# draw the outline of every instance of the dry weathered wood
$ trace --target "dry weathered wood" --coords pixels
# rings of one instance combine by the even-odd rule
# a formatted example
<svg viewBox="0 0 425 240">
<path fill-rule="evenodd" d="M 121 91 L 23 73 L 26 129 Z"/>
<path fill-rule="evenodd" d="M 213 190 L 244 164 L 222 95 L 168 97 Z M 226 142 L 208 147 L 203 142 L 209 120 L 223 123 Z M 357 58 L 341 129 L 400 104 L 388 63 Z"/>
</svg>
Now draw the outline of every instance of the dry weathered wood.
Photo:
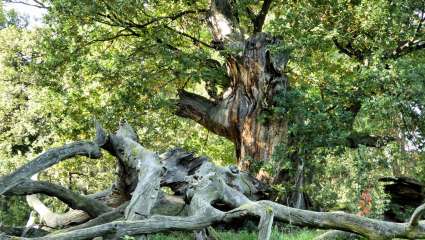
<svg viewBox="0 0 425 240">
<path fill-rule="evenodd" d="M 23 182 L 11 189 L 4 193 L 6 195 L 30 195 L 40 193 L 50 196 L 56 197 L 72 208 L 82 210 L 89 214 L 91 217 L 95 217 L 104 213 L 108 212 L 112 209 L 100 202 L 91 198 L 79 194 L 69 190 L 59 185 L 53 184 L 48 182 L 27 180 Z"/>
<path fill-rule="evenodd" d="M 231 219 L 243 217 L 249 214 L 257 215 L 262 207 L 267 208 L 271 208 L 276 214 L 276 218 L 287 221 L 297 225 L 306 225 L 324 228 L 334 228 L 356 232 L 371 239 L 383 239 L 402 238 L 415 239 L 425 237 L 425 225 L 421 223 L 414 233 L 407 231 L 407 223 L 391 223 L 378 220 L 375 220 L 344 213 L 320 213 L 297 209 L 287 207 L 268 201 L 261 201 L 245 204 L 238 208 L 228 212 L 214 211 L 212 215 L 195 216 L 187 217 L 155 216 L 145 220 L 131 221 L 117 221 L 89 228 L 79 231 L 75 231 L 47 236 L 41 239 L 87 239 L 108 234 L 115 233 L 119 236 L 158 232 L 170 230 L 193 230 L 202 229 L 217 221 L 227 221 Z"/>
<path fill-rule="evenodd" d="M 408 223 L 410 228 L 414 228 L 414 227 L 418 226 L 420 218 L 421 218 L 425 211 L 425 204 L 423 204 L 416 208 L 411 217 Z"/>
<path fill-rule="evenodd" d="M 99 216 L 81 224 L 74 226 L 69 227 L 59 232 L 65 232 L 92 227 L 94 226 L 103 224 L 117 220 L 118 220 L 124 216 L 124 211 L 128 204 L 128 202 L 127 202 L 109 212 L 103 214 Z"/>
<path fill-rule="evenodd" d="M 130 196 L 128 205 L 123 205 L 117 209 L 105 213 L 84 224 L 60 232 L 56 232 L 36 239 L 91 239 L 98 236 L 118 238 L 126 235 L 141 236 L 151 233 L 174 230 L 191 231 L 201 231 L 215 223 L 228 221 L 245 217 L 248 215 L 260 217 L 258 239 L 269 240 L 273 219 L 297 225 L 328 229 L 334 229 L 353 233 L 373 239 L 391 239 L 396 237 L 412 239 L 425 238 L 425 223 L 418 220 L 425 209 L 424 205 L 418 208 L 407 223 L 395 223 L 372 219 L 339 212 L 314 212 L 289 207 L 265 200 L 256 201 L 266 194 L 264 186 L 257 180 L 245 172 L 241 171 L 234 166 L 226 167 L 216 166 L 205 158 L 198 158 L 180 149 L 176 149 L 158 157 L 155 153 L 145 149 L 139 144 L 137 135 L 129 125 L 122 125 L 116 134 L 108 135 L 99 138 L 107 139 L 102 146 L 109 145 L 109 150 L 116 156 L 123 175 L 118 177 L 121 186 L 90 196 L 73 195 L 55 185 L 33 182 L 24 182 L 15 189 L 10 189 L 8 193 L 20 194 L 41 192 L 56 196 L 66 195 L 63 199 L 71 205 L 83 198 L 83 208 L 93 203 L 99 208 L 98 199 L 106 199 L 116 191 L 131 191 L 122 193 Z M 53 213 L 33 195 L 28 196 L 33 207 L 50 226 L 64 226 L 72 222 L 90 219 L 85 212 L 73 210 L 61 216 Z M 174 205 L 173 210 L 160 213 L 178 215 L 186 212 L 183 216 L 152 215 L 155 211 L 155 206 Z M 169 186 L 177 196 L 168 197 L 159 193 L 159 186 Z M 93 214 L 93 216 L 110 209 L 106 208 Z M 9 239 L 10 237 L 3 234 L 0 239 Z M 187 204 L 187 211 L 182 211 L 186 208 L 183 198 Z"/>
<path fill-rule="evenodd" d="M 272 209 L 265 209 L 262 215 L 261 214 L 260 222 L 258 227 L 259 229 L 258 240 L 269 239 L 271 235 L 273 222 L 274 214 Z"/>
<path fill-rule="evenodd" d="M 134 190 L 129 204 L 125 212 L 126 219 L 131 220 L 143 219 L 149 216 L 152 208 L 157 200 L 160 186 L 160 176 L 162 173 L 162 166 L 159 161 L 159 156 L 155 153 L 144 148 L 137 142 L 138 138 L 134 130 L 128 124 L 124 124 L 119 129 L 116 134 L 110 136 L 113 148 L 117 156 L 126 168 L 133 168 L 137 175 L 137 184 Z"/>
<path fill-rule="evenodd" d="M 255 200 L 266 198 L 269 193 L 269 189 L 267 185 L 256 179 L 253 176 L 246 172 L 240 171 L 236 166 L 220 167 L 209 162 L 208 158 L 204 157 L 195 157 L 194 154 L 188 152 L 182 149 L 176 148 L 161 155 L 161 161 L 165 169 L 165 173 L 161 179 L 161 186 L 166 186 L 171 188 L 175 194 L 185 196 L 190 186 L 190 180 L 197 177 L 201 178 L 213 172 L 220 175 L 226 182 L 226 183 L 244 194 L 249 198 Z"/>
<path fill-rule="evenodd" d="M 283 73 L 289 56 L 283 52 L 270 52 L 269 48 L 279 43 L 279 40 L 263 33 L 259 33 L 242 42 L 244 50 L 241 56 L 231 56 L 226 59 L 227 71 L 231 80 L 230 88 L 223 97 L 221 101 L 212 102 L 195 94 L 181 91 L 180 100 L 177 105 L 176 115 L 195 120 L 211 131 L 227 138 L 235 143 L 239 168 L 246 170 L 250 169 L 250 161 L 266 161 L 271 158 L 276 146 L 287 138 L 287 124 L 284 116 L 271 116 L 265 120 L 261 120 L 258 116 L 274 106 L 275 102 L 273 96 L 287 89 L 287 80 Z"/>
<path fill-rule="evenodd" d="M 7 176 L 0 178 L 0 195 L 18 184 L 23 181 L 30 178 L 33 175 L 49 167 L 62 161 L 70 158 L 76 156 L 85 156 L 91 158 L 100 158 L 101 156 L 100 149 L 96 143 L 81 141 L 83 142 L 77 142 L 65 145 L 62 147 L 50 149 L 25 165 L 21 167 L 11 174 Z"/>
<path fill-rule="evenodd" d="M 26 198 L 28 205 L 38 213 L 42 222 L 47 226 L 51 228 L 56 228 L 66 226 L 72 224 L 84 222 L 91 218 L 89 215 L 83 211 L 79 210 L 74 210 L 72 209 L 65 213 L 61 214 L 54 212 L 50 209 L 42 202 L 40 201 L 36 195 L 27 195 Z"/>
</svg>

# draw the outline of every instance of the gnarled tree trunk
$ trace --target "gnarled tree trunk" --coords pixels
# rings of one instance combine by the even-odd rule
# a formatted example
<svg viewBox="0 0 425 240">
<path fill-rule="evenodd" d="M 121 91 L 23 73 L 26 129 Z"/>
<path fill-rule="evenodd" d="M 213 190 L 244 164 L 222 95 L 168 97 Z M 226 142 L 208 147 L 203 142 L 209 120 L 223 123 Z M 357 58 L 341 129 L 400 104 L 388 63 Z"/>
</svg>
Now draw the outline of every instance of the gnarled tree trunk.
<svg viewBox="0 0 425 240">
<path fill-rule="evenodd" d="M 297 178 L 288 178 L 288 173 L 284 173 L 286 177 L 274 178 L 276 176 L 283 176 L 280 172 L 282 161 L 271 161 L 279 144 L 286 145 L 291 142 L 288 138 L 288 120 L 286 115 L 275 113 L 276 97 L 284 95 L 288 88 L 288 82 L 284 72 L 289 57 L 286 51 L 282 50 L 280 40 L 261 31 L 271 1 L 265 1 L 262 9 L 253 20 L 255 30 L 250 37 L 246 38 L 236 19 L 232 4 L 226 0 L 212 0 L 209 19 L 210 25 L 210 31 L 213 37 L 213 45 L 218 49 L 222 49 L 227 73 L 225 87 L 221 95 L 217 96 L 215 91 L 208 91 L 210 98 L 206 98 L 180 89 L 176 114 L 196 121 L 214 133 L 224 137 L 233 142 L 236 150 L 237 164 L 240 169 L 248 171 L 256 175 L 258 179 L 269 181 L 285 181 L 294 187 L 295 191 L 287 196 L 284 201 L 301 208 L 306 208 L 304 196 L 300 191 L 304 183 L 304 166 L 297 157 L 279 156 L 279 159 L 287 159 L 297 172 Z M 275 172 L 271 174 L 263 170 L 267 164 L 271 164 Z M 211 80 L 210 85 L 215 88 L 214 84 L 215 80 Z"/>
<path fill-rule="evenodd" d="M 236 147 L 236 153 L 239 167 L 245 170 L 251 170 L 254 161 L 266 161 L 271 159 L 277 144 L 287 142 L 287 122 L 284 116 L 277 116 L 271 112 L 275 103 L 273 99 L 277 94 L 285 91 L 287 87 L 287 81 L 283 74 L 283 70 L 287 60 L 287 56 L 278 54 L 274 57 L 270 49 L 278 44 L 278 40 L 263 33 L 259 33 L 246 41 L 243 55 L 239 57 L 229 56 L 226 64 L 231 82 L 230 87 L 220 100 L 212 101 L 185 91 L 181 91 L 177 114 L 184 117 L 190 118 L 205 126 L 212 131 L 233 141 Z"/>
<path fill-rule="evenodd" d="M 284 115 L 277 115 L 272 112 L 275 105 L 275 97 L 279 94 L 284 93 L 287 89 L 288 82 L 284 74 L 284 69 L 289 57 L 285 52 L 276 50 L 280 43 L 278 39 L 260 31 L 269 5 L 257 17 L 255 29 L 260 30 L 255 32 L 246 40 L 234 16 L 232 6 L 227 0 L 214 0 L 211 5 L 210 18 L 210 29 L 213 36 L 213 42 L 218 48 L 227 50 L 224 55 L 226 59 L 225 66 L 227 70 L 228 87 L 220 97 L 211 96 L 212 100 L 181 90 L 179 96 L 177 115 L 195 120 L 216 134 L 226 137 L 235 144 L 238 165 L 241 169 L 255 171 L 255 167 L 262 164 L 261 162 L 270 160 L 278 144 L 287 142 L 287 121 Z M 271 1 L 265 1 L 265 6 Z"/>
</svg>

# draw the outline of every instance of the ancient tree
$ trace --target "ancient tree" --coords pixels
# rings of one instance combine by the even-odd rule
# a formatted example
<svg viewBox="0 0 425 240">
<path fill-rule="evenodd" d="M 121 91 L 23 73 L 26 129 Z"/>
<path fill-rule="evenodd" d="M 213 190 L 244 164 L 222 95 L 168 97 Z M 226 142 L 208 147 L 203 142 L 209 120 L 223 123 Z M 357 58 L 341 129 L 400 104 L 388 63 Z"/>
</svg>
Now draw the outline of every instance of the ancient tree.
<svg viewBox="0 0 425 240">
<path fill-rule="evenodd" d="M 135 13 L 133 8 L 116 8 L 107 1 L 94 1 L 86 6 L 70 1 L 65 10 L 60 1 L 51 1 L 49 5 L 39 5 L 53 11 L 52 19 L 60 20 L 61 14 L 76 14 L 70 27 L 64 27 L 53 34 L 75 34 L 85 31 L 74 31 L 75 23 L 86 24 L 87 29 L 96 29 L 101 26 L 107 26 L 108 30 L 94 35 L 92 42 L 75 35 L 70 42 L 81 42 L 84 47 L 95 43 L 111 41 L 122 38 L 142 39 L 141 43 L 166 48 L 169 54 L 184 55 L 184 51 L 164 40 L 164 35 L 172 34 L 188 40 L 196 46 L 202 46 L 218 53 L 223 60 L 224 65 L 215 59 L 202 59 L 208 67 L 224 70 L 220 79 L 209 79 L 205 84 L 209 97 L 205 97 L 189 91 L 185 84 L 179 88 L 175 114 L 194 120 L 212 132 L 231 140 L 236 146 L 237 166 L 219 167 L 205 157 L 198 157 L 181 149 L 175 149 L 159 154 L 143 147 L 135 130 L 127 123 L 120 124 L 118 131 L 108 132 L 97 123 L 95 140 L 71 143 L 58 148 L 50 149 L 9 175 L 0 177 L 0 195 L 25 195 L 30 206 L 37 212 L 46 228 L 41 228 L 36 225 L 20 228 L 0 226 L 0 239 L 92 239 L 96 237 L 115 239 L 128 235 L 143 239 L 152 233 L 175 230 L 194 231 L 198 239 L 206 239 L 211 226 L 250 216 L 258 221 L 258 239 L 268 240 L 274 220 L 298 225 L 339 230 L 321 238 L 343 234 L 361 235 L 371 239 L 388 239 L 399 238 L 416 239 L 425 237 L 425 223 L 419 220 L 425 210 L 424 204 L 417 208 L 407 223 L 395 223 L 367 218 L 341 212 L 317 212 L 298 209 L 305 207 L 303 194 L 296 190 L 289 202 L 293 208 L 268 200 L 269 190 L 261 180 L 272 181 L 268 174 L 257 174 L 255 166 L 271 160 L 280 145 L 297 147 L 297 142 L 304 141 L 313 147 L 330 147 L 338 145 L 354 148 L 359 146 L 380 147 L 392 140 L 391 136 L 377 136 L 356 132 L 353 126 L 356 117 L 362 107 L 362 100 L 359 96 L 377 95 L 387 90 L 381 85 L 369 91 L 357 89 L 341 103 L 335 101 L 324 109 L 326 115 L 336 109 L 345 113 L 336 112 L 332 117 L 344 115 L 344 122 L 339 124 L 350 133 L 342 137 L 314 143 L 289 131 L 289 126 L 295 122 L 302 124 L 306 122 L 302 115 L 289 118 L 285 112 L 274 112 L 278 99 L 297 86 L 292 86 L 285 73 L 289 55 L 282 47 L 282 39 L 262 31 L 268 13 L 277 2 L 267 0 L 261 1 L 261 7 L 254 12 L 249 6 L 243 10 L 250 23 L 241 24 L 240 10 L 236 7 L 234 1 L 212 0 L 206 9 L 188 9 L 167 15 L 153 16 L 136 11 L 134 16 L 126 12 Z M 100 158 L 106 153 L 116 158 L 117 177 L 111 186 L 103 191 L 89 195 L 83 195 L 53 183 L 35 180 L 38 173 L 60 162 L 79 156 L 90 158 Z M 169 23 L 186 16 L 203 16 L 211 36 L 211 42 L 206 42 L 183 31 Z M 340 52 L 359 62 L 358 68 L 367 67 L 369 49 L 356 49 L 351 42 L 334 38 L 333 43 Z M 413 38 L 406 42 L 401 41 L 396 50 L 381 57 L 394 59 L 424 48 L 423 41 Z M 304 159 L 298 155 L 303 149 L 296 149 L 286 158 L 298 173 L 291 183 L 299 189 L 304 183 Z M 63 214 L 56 213 L 43 204 L 35 194 L 43 194 L 57 198 L 69 206 L 70 210 Z M 423 20 L 421 16 L 420 24 L 416 25 L 415 37 L 419 36 Z M 324 87 L 321 91 L 334 96 L 339 94 Z M 281 180 L 288 179 L 284 172 L 277 175 Z M 79 45 L 72 54 L 84 52 Z M 154 34 L 155 27 L 166 33 Z M 77 10 L 86 10 L 83 18 Z M 329 16 L 324 15 L 319 18 L 325 22 Z M 174 75 L 182 74 L 175 69 Z M 162 191 L 165 186 L 171 191 Z M 392 66 L 383 64 L 386 69 Z"/>
</svg>

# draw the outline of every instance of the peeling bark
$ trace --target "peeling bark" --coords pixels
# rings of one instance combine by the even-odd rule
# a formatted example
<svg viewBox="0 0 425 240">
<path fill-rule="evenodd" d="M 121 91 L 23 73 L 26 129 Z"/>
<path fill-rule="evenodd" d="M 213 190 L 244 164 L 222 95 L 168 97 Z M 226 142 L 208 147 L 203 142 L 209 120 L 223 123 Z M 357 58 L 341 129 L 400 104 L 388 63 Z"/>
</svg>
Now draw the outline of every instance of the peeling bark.
<svg viewBox="0 0 425 240">
<path fill-rule="evenodd" d="M 180 91 L 176 114 L 180 116 L 194 120 L 213 132 L 225 137 L 234 142 L 239 167 L 244 170 L 258 171 L 256 167 L 270 160 L 277 145 L 281 143 L 287 144 L 287 121 L 285 116 L 278 116 L 272 112 L 276 103 L 273 98 L 287 90 L 287 80 L 283 73 L 288 59 L 287 52 L 273 50 L 281 43 L 278 39 L 260 31 L 273 1 L 264 1 L 260 12 L 252 18 L 254 27 L 254 34 L 247 39 L 244 38 L 243 31 L 239 25 L 232 1 L 224 0 L 213 0 L 211 3 L 209 16 L 210 30 L 213 37 L 213 42 L 220 45 L 219 49 L 226 49 L 235 53 L 225 54 L 226 60 L 227 76 L 230 80 L 230 86 L 226 91 L 222 99 L 216 99 L 212 101 L 198 95 L 184 91 Z"/>
<path fill-rule="evenodd" d="M 179 92 L 179 99 L 177 103 L 177 109 L 176 114 L 179 116 L 191 119 L 197 122 L 212 132 L 218 135 L 225 137 L 229 139 L 234 139 L 230 130 L 231 126 L 228 117 L 228 111 L 226 107 L 220 104 L 215 103 L 203 97 L 183 90 L 179 91 Z"/>
<path fill-rule="evenodd" d="M 252 170 L 252 162 L 270 161 L 277 144 L 287 142 L 287 121 L 284 116 L 277 116 L 271 112 L 276 103 L 273 98 L 278 94 L 287 91 L 287 80 L 283 73 L 288 57 L 284 52 L 273 52 L 269 49 L 279 44 L 279 40 L 263 33 L 258 33 L 244 42 L 244 50 L 241 57 L 228 56 L 227 63 L 228 74 L 231 80 L 231 86 L 221 101 L 212 102 L 195 94 L 182 91 L 177 106 L 177 115 L 195 120 L 213 132 L 227 138 L 235 143 L 238 162 L 239 167 L 245 170 Z"/>
</svg>

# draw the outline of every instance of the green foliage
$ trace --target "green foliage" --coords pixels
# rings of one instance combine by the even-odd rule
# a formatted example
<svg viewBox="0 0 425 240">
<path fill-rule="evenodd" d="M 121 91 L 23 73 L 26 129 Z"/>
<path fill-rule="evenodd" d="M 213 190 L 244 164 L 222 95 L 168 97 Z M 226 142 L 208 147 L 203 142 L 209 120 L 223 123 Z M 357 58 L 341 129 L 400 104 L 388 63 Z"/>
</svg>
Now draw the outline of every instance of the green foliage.
<svg viewBox="0 0 425 240">
<path fill-rule="evenodd" d="M 25 16 L 21 16 L 14 10 L 13 9 L 9 10 L 5 10 L 3 4 L 3 2 L 0 2 L 0 30 L 7 27 L 11 26 L 15 26 L 19 28 L 24 28 L 28 26 L 28 20 Z"/>
<path fill-rule="evenodd" d="M 282 161 L 281 168 L 288 170 L 290 177 L 295 177 L 297 169 L 291 162 L 291 156 L 303 159 L 310 184 L 305 190 L 326 209 L 342 209 L 357 213 L 360 193 L 368 186 L 372 187 L 373 202 L 372 213 L 374 217 L 384 211 L 387 200 L 378 181 L 379 176 L 404 175 L 421 178 L 423 154 L 423 128 L 424 78 L 424 52 L 420 50 L 409 52 L 397 50 L 402 44 L 416 39 L 423 40 L 425 36 L 424 30 L 420 27 L 423 18 L 420 1 L 314 1 L 304 0 L 302 1 L 288 1 L 284 4 L 276 5 L 266 27 L 267 31 L 283 38 L 287 49 L 291 49 L 291 56 L 287 71 L 289 76 L 290 90 L 275 97 L 277 105 L 273 110 L 276 115 L 284 115 L 289 118 L 288 134 L 292 137 L 292 146 L 283 146 L 273 158 L 275 162 Z M 379 149 L 358 145 L 356 150 L 348 148 L 352 140 L 366 135 L 371 136 L 392 136 L 398 140 Z M 292 187 L 279 184 L 274 187 L 284 194 Z M 272 173 L 277 168 L 269 167 Z"/>
<path fill-rule="evenodd" d="M 26 204 L 25 197 L 19 196 L 8 197 L 0 196 L 0 223 L 9 226 L 21 226 L 25 224 L 28 219 L 31 210 L 29 208 Z"/>
</svg>

